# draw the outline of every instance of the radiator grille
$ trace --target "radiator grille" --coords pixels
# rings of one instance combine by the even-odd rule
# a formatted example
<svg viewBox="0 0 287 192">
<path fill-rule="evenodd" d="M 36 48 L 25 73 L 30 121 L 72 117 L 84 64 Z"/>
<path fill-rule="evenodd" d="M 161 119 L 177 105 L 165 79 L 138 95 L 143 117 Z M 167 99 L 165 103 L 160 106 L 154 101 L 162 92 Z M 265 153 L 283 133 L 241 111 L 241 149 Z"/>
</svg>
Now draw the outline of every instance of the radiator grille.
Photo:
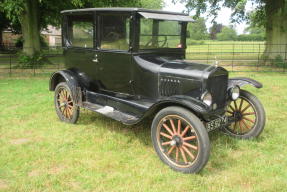
<svg viewBox="0 0 287 192">
<path fill-rule="evenodd" d="M 175 79 L 169 78 L 161 78 L 160 80 L 160 84 L 159 91 L 161 96 L 168 96 L 175 95 L 179 93 L 180 81 Z"/>
<path fill-rule="evenodd" d="M 209 77 L 208 81 L 207 82 L 207 89 L 211 94 L 213 98 L 213 103 L 215 103 L 217 104 L 217 108 L 221 108 L 225 106 L 226 98 L 227 91 L 228 77 L 227 75 L 218 75 L 220 76 L 215 76 Z"/>
</svg>

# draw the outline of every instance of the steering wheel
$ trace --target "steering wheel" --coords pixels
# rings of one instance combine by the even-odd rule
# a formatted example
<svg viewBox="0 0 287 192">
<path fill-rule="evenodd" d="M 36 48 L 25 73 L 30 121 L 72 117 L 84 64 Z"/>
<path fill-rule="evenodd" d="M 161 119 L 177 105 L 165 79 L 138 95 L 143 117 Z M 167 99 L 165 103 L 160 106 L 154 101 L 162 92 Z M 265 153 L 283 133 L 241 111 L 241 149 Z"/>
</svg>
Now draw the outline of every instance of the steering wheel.
<svg viewBox="0 0 287 192">
<path fill-rule="evenodd" d="M 167 36 L 164 36 L 164 40 L 157 41 L 157 44 L 161 42 L 163 42 L 162 45 L 161 45 L 157 47 L 161 47 L 161 48 L 165 46 L 167 42 Z M 146 47 L 151 46 L 151 44 L 153 39 L 150 39 L 144 46 Z"/>
<path fill-rule="evenodd" d="M 115 32 L 110 32 L 105 36 L 105 40 L 106 39 L 113 41 L 116 40 L 120 38 L 120 34 Z"/>
</svg>

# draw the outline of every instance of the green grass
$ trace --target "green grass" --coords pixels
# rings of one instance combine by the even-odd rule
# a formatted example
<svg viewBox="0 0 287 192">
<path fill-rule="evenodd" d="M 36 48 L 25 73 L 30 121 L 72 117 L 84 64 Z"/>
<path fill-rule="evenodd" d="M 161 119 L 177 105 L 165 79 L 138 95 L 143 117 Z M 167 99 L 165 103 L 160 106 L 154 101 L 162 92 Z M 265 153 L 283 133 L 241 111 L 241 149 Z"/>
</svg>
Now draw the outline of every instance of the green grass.
<svg viewBox="0 0 287 192">
<path fill-rule="evenodd" d="M 239 41 L 197 41 L 202 44 L 195 45 L 190 43 L 197 42 L 188 39 L 187 42 L 188 47 L 186 51 L 187 53 L 187 58 L 194 60 L 198 59 L 211 60 L 215 60 L 215 59 L 224 61 L 225 60 L 254 60 L 256 61 L 251 61 L 248 63 L 252 63 L 256 64 L 258 59 L 261 59 L 264 52 L 265 48 L 264 42 L 255 42 L 243 41 L 245 42 Z M 226 61 L 227 63 L 231 61 Z M 248 61 L 244 61 L 245 63 Z M 284 45 L 279 45 L 282 46 Z"/>
<path fill-rule="evenodd" d="M 217 131 L 210 133 L 211 147 L 211 155 L 208 163 L 201 173 L 196 175 L 188 175 L 174 172 L 160 161 L 153 149 L 150 138 L 150 122 L 145 122 L 139 125 L 131 126 L 126 126 L 95 113 L 85 110 L 81 110 L 81 115 L 77 125 L 66 124 L 59 121 L 54 111 L 53 100 L 53 93 L 48 91 L 48 78 L 22 78 L 14 79 L 4 78 L 0 79 L 0 191 L 153 191 L 216 191 L 286 191 L 287 179 L 287 155 L 286 151 L 287 141 L 287 102 L 287 78 L 286 74 L 266 73 L 235 73 L 230 76 L 247 76 L 261 81 L 264 85 L 264 89 L 247 88 L 259 97 L 266 109 L 267 121 L 266 127 L 259 139 L 249 141 L 239 140 L 226 136 Z"/>
</svg>

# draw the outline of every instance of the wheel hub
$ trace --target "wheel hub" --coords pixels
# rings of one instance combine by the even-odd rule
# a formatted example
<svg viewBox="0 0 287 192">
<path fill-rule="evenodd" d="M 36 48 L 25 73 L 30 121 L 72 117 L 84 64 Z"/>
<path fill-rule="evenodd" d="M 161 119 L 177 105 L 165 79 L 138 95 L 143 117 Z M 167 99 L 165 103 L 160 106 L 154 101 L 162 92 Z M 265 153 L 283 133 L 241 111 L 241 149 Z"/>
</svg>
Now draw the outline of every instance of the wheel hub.
<svg viewBox="0 0 287 192">
<path fill-rule="evenodd" d="M 183 143 L 183 141 L 181 137 L 177 135 L 174 135 L 172 139 L 171 144 L 172 146 L 177 145 L 175 146 L 180 147 Z"/>
<path fill-rule="evenodd" d="M 242 116 L 241 112 L 237 111 L 235 111 L 233 115 L 234 117 L 237 121 L 241 120 L 243 116 Z"/>
</svg>

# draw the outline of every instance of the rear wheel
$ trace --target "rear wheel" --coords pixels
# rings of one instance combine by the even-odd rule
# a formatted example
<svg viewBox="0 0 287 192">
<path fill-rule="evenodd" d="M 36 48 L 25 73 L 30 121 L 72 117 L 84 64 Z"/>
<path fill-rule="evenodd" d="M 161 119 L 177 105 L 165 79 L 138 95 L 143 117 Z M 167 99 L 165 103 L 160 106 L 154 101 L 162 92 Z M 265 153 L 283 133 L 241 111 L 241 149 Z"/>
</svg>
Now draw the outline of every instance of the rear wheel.
<svg viewBox="0 0 287 192">
<path fill-rule="evenodd" d="M 251 138 L 258 137 L 263 130 L 265 125 L 265 112 L 263 106 L 256 96 L 255 96 L 249 92 L 241 89 L 240 93 L 240 97 L 236 100 L 231 102 L 228 107 L 226 114 L 227 116 L 232 117 L 236 119 L 236 121 L 234 122 L 229 126 L 224 129 L 224 131 L 230 135 L 238 138 L 247 139 Z"/>
<path fill-rule="evenodd" d="M 210 151 L 210 147 L 209 138 L 206 130 L 204 126 L 200 120 L 192 113 L 184 108 L 178 107 L 168 107 L 158 112 L 158 113 L 153 120 L 151 134 L 153 145 L 158 155 L 162 161 L 173 169 L 185 173 L 197 173 L 204 167 L 208 160 Z"/>
<path fill-rule="evenodd" d="M 56 86 L 55 91 L 54 101 L 55 107 L 56 112 L 60 120 L 69 123 L 76 123 L 78 119 L 79 115 L 79 107 L 75 104 L 71 94 L 71 91 L 69 87 L 66 82 L 61 82 Z"/>
</svg>

